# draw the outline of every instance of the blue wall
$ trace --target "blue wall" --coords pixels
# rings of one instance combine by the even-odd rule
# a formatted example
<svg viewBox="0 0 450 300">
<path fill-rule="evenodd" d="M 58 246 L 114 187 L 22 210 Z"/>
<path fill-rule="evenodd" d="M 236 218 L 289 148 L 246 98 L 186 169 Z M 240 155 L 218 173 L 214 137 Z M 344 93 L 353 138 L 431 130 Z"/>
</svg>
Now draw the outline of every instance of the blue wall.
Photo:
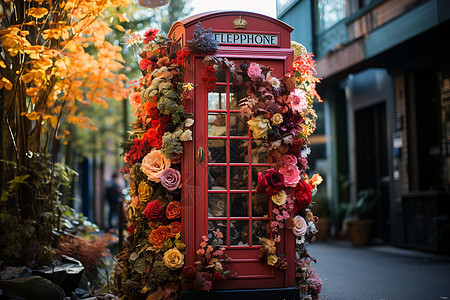
<svg viewBox="0 0 450 300">
<path fill-rule="evenodd" d="M 306 47 L 309 52 L 313 52 L 313 48 L 312 17 L 312 13 L 311 0 L 299 0 L 294 3 L 291 8 L 286 9 L 285 12 L 278 16 L 277 18 L 295 28 L 291 35 L 291 40 L 300 43 Z"/>
</svg>

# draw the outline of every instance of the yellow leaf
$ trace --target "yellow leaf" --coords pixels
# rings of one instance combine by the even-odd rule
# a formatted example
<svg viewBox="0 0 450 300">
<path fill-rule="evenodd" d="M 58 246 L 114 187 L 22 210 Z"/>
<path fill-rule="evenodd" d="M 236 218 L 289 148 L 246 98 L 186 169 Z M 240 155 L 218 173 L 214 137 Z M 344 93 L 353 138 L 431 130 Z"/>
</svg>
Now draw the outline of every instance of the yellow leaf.
<svg viewBox="0 0 450 300">
<path fill-rule="evenodd" d="M 36 8 L 37 7 L 33 7 L 29 9 L 28 12 L 30 15 L 36 18 L 41 18 L 46 15 L 48 14 L 48 10 L 46 8 L 42 7 Z"/>
<path fill-rule="evenodd" d="M 2 61 L 0 61 L 0 67 L 5 68 L 6 68 L 6 66 L 4 62 Z"/>
<path fill-rule="evenodd" d="M 123 28 L 124 27 L 118 24 L 115 25 L 116 29 L 118 29 L 120 31 L 125 32 L 125 29 Z"/>
</svg>

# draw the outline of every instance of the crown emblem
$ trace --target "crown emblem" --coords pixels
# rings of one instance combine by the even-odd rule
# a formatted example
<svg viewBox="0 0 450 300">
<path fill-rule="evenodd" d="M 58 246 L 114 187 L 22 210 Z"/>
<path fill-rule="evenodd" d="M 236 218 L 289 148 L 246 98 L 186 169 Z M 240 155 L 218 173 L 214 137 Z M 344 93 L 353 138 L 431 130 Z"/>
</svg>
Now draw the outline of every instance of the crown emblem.
<svg viewBox="0 0 450 300">
<path fill-rule="evenodd" d="M 240 15 L 238 18 L 233 21 L 233 22 L 235 29 L 246 29 L 246 27 L 248 23 L 246 20 L 242 19 L 242 18 Z"/>
</svg>

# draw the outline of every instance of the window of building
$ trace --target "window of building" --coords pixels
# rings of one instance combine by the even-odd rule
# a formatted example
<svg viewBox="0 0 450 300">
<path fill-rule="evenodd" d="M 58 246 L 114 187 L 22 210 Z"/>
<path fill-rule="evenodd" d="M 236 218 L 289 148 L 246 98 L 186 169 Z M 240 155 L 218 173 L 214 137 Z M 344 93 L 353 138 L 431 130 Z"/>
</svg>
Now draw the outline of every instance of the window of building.
<svg viewBox="0 0 450 300">
<path fill-rule="evenodd" d="M 346 17 L 346 0 L 317 0 L 318 23 L 318 27 L 319 31 L 325 30 L 329 28 L 338 22 Z"/>
</svg>

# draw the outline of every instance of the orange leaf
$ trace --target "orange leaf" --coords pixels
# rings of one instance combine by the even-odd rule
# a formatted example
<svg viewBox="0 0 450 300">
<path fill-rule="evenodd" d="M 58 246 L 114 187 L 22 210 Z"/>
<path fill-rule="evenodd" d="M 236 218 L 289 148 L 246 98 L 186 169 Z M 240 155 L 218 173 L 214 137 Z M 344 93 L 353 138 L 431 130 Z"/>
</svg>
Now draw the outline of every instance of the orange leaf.
<svg viewBox="0 0 450 300">
<path fill-rule="evenodd" d="M 10 81 L 6 78 L 5 77 L 1 77 L 0 84 L 0 89 L 5 88 L 6 90 L 10 90 L 12 89 L 12 85 Z"/>
<path fill-rule="evenodd" d="M 28 12 L 30 15 L 36 18 L 41 18 L 46 15 L 48 14 L 48 10 L 46 8 L 42 7 L 36 8 L 37 7 L 33 7 L 29 9 Z"/>
<path fill-rule="evenodd" d="M 118 14 L 119 22 L 129 22 L 129 19 L 127 18 L 126 14 Z"/>
<path fill-rule="evenodd" d="M 29 73 L 26 73 L 22 75 L 21 78 L 24 83 L 28 83 L 32 81 L 33 79 L 33 74 Z"/>
</svg>

